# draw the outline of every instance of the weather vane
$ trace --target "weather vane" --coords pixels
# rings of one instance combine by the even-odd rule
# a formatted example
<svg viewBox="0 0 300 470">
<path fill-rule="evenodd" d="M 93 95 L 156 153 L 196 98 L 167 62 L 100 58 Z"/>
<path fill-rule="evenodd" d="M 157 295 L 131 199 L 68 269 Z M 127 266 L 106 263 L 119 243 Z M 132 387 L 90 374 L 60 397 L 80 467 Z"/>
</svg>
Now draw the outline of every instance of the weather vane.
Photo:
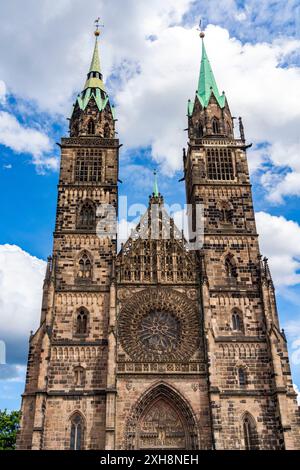
<svg viewBox="0 0 300 470">
<path fill-rule="evenodd" d="M 196 29 L 201 32 L 200 33 L 199 35 L 202 40 L 205 36 L 205 34 L 202 30 L 202 20 L 200 17 L 199 23 L 199 27 Z"/>
<path fill-rule="evenodd" d="M 95 20 L 94 24 L 95 22 L 96 32 L 95 30 L 95 35 L 96 37 L 100 36 L 100 32 L 99 28 L 101 27 L 105 27 L 104 26 L 103 24 L 100 24 L 100 17 L 99 17 Z"/>
</svg>

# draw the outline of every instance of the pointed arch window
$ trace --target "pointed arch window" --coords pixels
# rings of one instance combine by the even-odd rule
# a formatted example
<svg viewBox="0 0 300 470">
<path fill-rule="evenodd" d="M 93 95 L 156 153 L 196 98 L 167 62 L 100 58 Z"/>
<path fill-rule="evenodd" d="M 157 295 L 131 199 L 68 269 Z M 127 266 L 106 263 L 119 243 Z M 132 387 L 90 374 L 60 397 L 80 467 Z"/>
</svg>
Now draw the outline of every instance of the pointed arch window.
<svg viewBox="0 0 300 470">
<path fill-rule="evenodd" d="M 83 437 L 84 429 L 83 420 L 80 414 L 76 412 L 71 419 L 71 423 L 70 444 L 70 450 L 82 450 L 83 448 Z"/>
<path fill-rule="evenodd" d="M 82 205 L 82 206 L 79 213 L 78 228 L 89 230 L 91 230 L 95 228 L 96 217 L 94 204 L 92 202 L 88 201 Z"/>
<path fill-rule="evenodd" d="M 77 312 L 76 323 L 76 334 L 79 335 L 87 335 L 88 331 L 88 313 L 86 309 L 82 308 Z"/>
<path fill-rule="evenodd" d="M 219 120 L 217 118 L 213 118 L 212 123 L 212 130 L 214 134 L 218 134 L 220 133 L 220 129 Z"/>
<path fill-rule="evenodd" d="M 243 325 L 240 313 L 237 311 L 233 311 L 232 316 L 232 327 L 233 331 L 242 332 L 243 330 Z"/>
<path fill-rule="evenodd" d="M 256 425 L 254 418 L 248 413 L 246 413 L 243 419 L 243 432 L 244 436 L 245 448 L 247 450 L 255 450 L 259 449 L 258 442 L 258 437 Z"/>
<path fill-rule="evenodd" d="M 224 201 L 220 203 L 219 207 L 220 217 L 220 221 L 225 224 L 227 224 L 232 223 L 233 213 L 232 207 L 230 203 L 226 201 Z"/>
<path fill-rule="evenodd" d="M 245 386 L 247 383 L 246 371 L 244 367 L 239 367 L 238 372 L 238 376 L 239 386 Z"/>
<path fill-rule="evenodd" d="M 90 119 L 88 123 L 88 134 L 90 135 L 94 135 L 95 133 L 95 123 L 93 119 Z"/>
<path fill-rule="evenodd" d="M 77 274 L 78 280 L 84 281 L 93 279 L 92 278 L 92 264 L 90 258 L 87 253 L 84 252 L 80 258 L 79 262 L 79 266 L 78 275 Z"/>
<path fill-rule="evenodd" d="M 234 281 L 237 279 L 237 272 L 235 264 L 232 256 L 227 256 L 225 260 L 225 268 L 226 274 L 228 279 Z"/>
</svg>

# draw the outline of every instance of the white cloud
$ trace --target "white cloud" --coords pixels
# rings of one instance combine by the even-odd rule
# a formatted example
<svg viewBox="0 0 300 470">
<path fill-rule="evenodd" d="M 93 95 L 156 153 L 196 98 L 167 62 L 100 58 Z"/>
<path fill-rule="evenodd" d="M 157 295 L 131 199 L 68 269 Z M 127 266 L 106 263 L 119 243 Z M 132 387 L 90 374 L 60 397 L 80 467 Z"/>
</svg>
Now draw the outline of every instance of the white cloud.
<svg viewBox="0 0 300 470">
<path fill-rule="evenodd" d="M 52 146 L 47 135 L 40 131 L 35 129 L 26 127 L 20 124 L 16 117 L 5 111 L 0 111 L 0 144 L 10 148 L 17 153 L 28 153 L 33 155 L 34 163 L 39 166 L 54 168 L 57 168 L 57 162 L 55 157 L 48 157 L 43 154 L 49 152 Z"/>
<path fill-rule="evenodd" d="M 28 0 L 25 27 L 23 15 L 16 0 L 12 0 L 3 6 L 2 18 L 14 18 L 14 27 L 0 28 L 0 37 L 3 55 L 0 67 L 0 75 L 16 95 L 34 101 L 43 110 L 69 116 L 74 93 L 81 90 L 90 59 L 93 40 L 90 30 L 92 11 L 96 16 L 100 10 L 105 27 L 101 43 L 101 55 L 105 78 L 113 72 L 118 81 L 112 81 L 121 140 L 128 147 L 152 145 L 153 157 L 162 164 L 165 173 L 171 173 L 182 167 L 181 149 L 186 143 L 186 106 L 188 97 L 193 99 L 199 72 L 200 44 L 196 31 L 181 24 L 184 14 L 195 27 L 197 20 L 190 17 L 192 10 L 196 16 L 195 4 L 190 0 L 152 0 L 152 2 L 131 0 L 105 2 L 98 0 L 90 0 L 88 9 L 83 9 L 81 0 L 64 0 L 54 7 L 49 0 L 37 4 L 34 0 Z M 286 194 L 298 194 L 297 180 L 300 169 L 298 128 L 300 124 L 300 87 L 300 68 L 296 66 L 280 67 L 292 54 L 300 50 L 300 42 L 281 35 L 271 42 L 242 43 L 230 35 L 225 28 L 209 25 L 206 32 L 206 45 L 220 90 L 225 90 L 234 115 L 243 115 L 247 137 L 255 143 L 268 142 L 267 150 L 249 152 L 250 168 L 255 171 L 268 158 L 275 166 L 288 165 L 295 175 L 286 177 L 282 183 L 280 178 L 273 178 L 275 183 L 269 185 L 270 199 L 279 203 Z M 233 0 L 221 2 L 211 1 L 204 3 L 208 19 L 226 24 L 242 36 L 254 30 L 257 38 L 262 37 L 262 28 L 267 29 L 267 21 L 270 17 L 272 4 L 268 1 L 260 2 L 250 0 L 242 11 Z M 277 2 L 271 18 L 278 25 L 295 16 L 293 6 Z M 55 158 L 49 165 L 56 164 Z"/>
<path fill-rule="evenodd" d="M 26 367 L 25 365 L 15 364 L 8 364 L 0 366 L 0 381 L 11 382 L 19 382 L 24 383 L 26 375 Z"/>
<path fill-rule="evenodd" d="M 145 0 L 121 0 L 112 0 L 108 2 L 101 0 L 90 0 L 88 9 L 82 7 L 82 0 L 63 0 L 54 5 L 50 0 L 37 3 L 35 0 L 26 0 L 26 20 L 17 0 L 12 0 L 2 6 L 1 18 L 14 18 L 14 26 L 0 29 L 0 39 L 4 49 L 0 66 L 0 74 L 16 94 L 36 101 L 42 109 L 69 114 L 72 94 L 79 92 L 83 85 L 91 57 L 93 42 L 92 30 L 94 18 L 101 12 L 101 17 L 105 25 L 103 38 L 102 61 L 106 78 L 114 64 L 119 64 L 125 59 L 130 62 L 142 58 L 146 35 L 155 34 L 180 20 L 193 0 L 153 0 L 149 2 Z"/>
<path fill-rule="evenodd" d="M 291 348 L 293 351 L 291 355 L 291 359 L 293 364 L 298 365 L 300 364 L 300 338 L 299 338 L 295 340 L 294 340 L 291 345 Z"/>
<path fill-rule="evenodd" d="M 295 392 L 297 393 L 297 400 L 299 407 L 300 405 L 300 394 L 299 387 L 295 384 L 293 384 Z"/>
<path fill-rule="evenodd" d="M 5 104 L 6 100 L 6 86 L 4 82 L 5 81 L 0 80 L 0 104 Z"/>
<path fill-rule="evenodd" d="M 273 216 L 265 212 L 258 212 L 256 215 L 257 228 L 260 235 L 260 246 L 262 254 L 269 258 L 270 266 L 273 279 L 277 287 L 293 286 L 300 283 L 300 273 L 297 272 L 300 270 L 300 226 L 294 221 L 285 219 L 283 216 Z"/>
<path fill-rule="evenodd" d="M 285 331 L 287 334 L 289 339 L 290 347 L 289 345 L 290 353 L 290 357 L 291 363 L 294 367 L 295 365 L 295 369 L 299 367 L 300 363 L 300 323 L 299 319 L 294 319 L 296 320 L 290 320 L 286 323 L 285 327 Z M 297 387 L 298 399 L 299 401 L 299 390 Z"/>
<path fill-rule="evenodd" d="M 5 244 L 7 245 L 0 245 L 0 307 L 1 329 L 1 338 L 7 345 L 7 355 L 6 362 L 10 363 L 15 361 L 9 356 L 16 353 L 14 349 L 25 348 L 31 330 L 35 330 L 39 323 L 41 307 L 42 291 L 42 286 L 45 272 L 46 262 L 32 256 L 17 246 Z M 23 358 L 26 351 L 23 349 Z"/>
<path fill-rule="evenodd" d="M 277 166 L 288 165 L 292 168 L 299 160 L 299 144 L 298 131 L 300 124 L 300 89 L 298 85 L 300 80 L 300 67 L 281 68 L 280 64 L 295 50 L 300 50 L 300 41 L 282 38 L 269 43 L 244 44 L 230 36 L 227 30 L 211 25 L 206 29 L 206 45 L 220 90 L 226 90 L 233 115 L 243 115 L 246 133 L 249 140 L 256 144 L 268 142 L 267 149 L 249 151 L 250 169 L 255 170 L 267 159 Z M 200 43 L 194 29 L 188 29 L 181 26 L 165 28 L 158 32 L 156 41 L 145 41 L 138 58 L 139 65 L 138 73 L 133 73 L 116 94 L 120 133 L 125 145 L 129 147 L 151 145 L 154 158 L 163 164 L 164 172 L 172 172 L 182 167 L 181 154 L 181 147 L 186 144 L 186 135 L 183 131 L 187 124 L 186 115 L 186 104 L 189 97 L 193 99 L 199 72 L 200 54 Z"/>
<path fill-rule="evenodd" d="M 275 172 L 277 171 L 269 171 L 262 175 L 261 180 L 262 184 L 267 183 L 267 188 L 269 192 L 268 197 L 269 201 L 275 203 L 283 204 L 284 196 L 300 196 L 300 172 L 294 171 L 289 172 L 283 176 Z M 300 158 L 300 153 L 298 155 Z"/>
<path fill-rule="evenodd" d="M 238 21 L 242 22 L 246 20 L 247 18 L 247 16 L 245 12 L 243 11 L 239 12 L 235 14 L 235 19 Z"/>
<path fill-rule="evenodd" d="M 120 250 L 121 246 L 121 244 L 126 242 L 130 236 L 132 231 L 133 230 L 134 230 L 137 224 L 133 222 L 130 222 L 126 219 L 121 219 L 118 224 L 118 251 Z"/>
</svg>

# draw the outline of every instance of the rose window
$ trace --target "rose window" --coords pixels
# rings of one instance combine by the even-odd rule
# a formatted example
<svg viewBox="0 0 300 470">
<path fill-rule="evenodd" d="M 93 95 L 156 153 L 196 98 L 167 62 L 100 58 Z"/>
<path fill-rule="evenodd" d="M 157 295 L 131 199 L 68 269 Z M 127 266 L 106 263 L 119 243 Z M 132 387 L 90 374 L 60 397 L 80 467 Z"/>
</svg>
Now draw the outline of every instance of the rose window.
<svg viewBox="0 0 300 470">
<path fill-rule="evenodd" d="M 145 289 L 141 292 L 137 292 L 128 299 L 122 303 L 118 320 L 118 332 L 120 343 L 132 360 L 140 362 L 164 362 L 183 361 L 191 357 L 199 346 L 199 313 L 195 307 L 195 303 L 185 295 L 172 289 L 161 289 Z"/>
<path fill-rule="evenodd" d="M 154 311 L 144 317 L 141 321 L 139 331 L 139 337 L 144 346 L 148 349 L 156 353 L 173 351 L 176 347 L 178 343 L 180 335 L 180 323 L 176 317 L 169 313 L 161 311 Z"/>
</svg>

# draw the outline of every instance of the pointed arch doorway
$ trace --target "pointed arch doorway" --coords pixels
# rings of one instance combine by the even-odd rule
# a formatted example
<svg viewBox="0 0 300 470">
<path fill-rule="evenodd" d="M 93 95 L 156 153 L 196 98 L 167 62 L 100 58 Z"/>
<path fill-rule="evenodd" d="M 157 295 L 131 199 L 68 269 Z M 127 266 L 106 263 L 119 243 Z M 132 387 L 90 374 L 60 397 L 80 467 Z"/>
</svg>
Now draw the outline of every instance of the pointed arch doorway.
<svg viewBox="0 0 300 470">
<path fill-rule="evenodd" d="M 198 448 L 198 435 L 196 423 L 192 412 L 187 402 L 172 388 L 164 384 L 160 384 L 144 394 L 134 407 L 128 421 L 127 428 L 126 445 L 127 449 L 156 450 L 162 449 L 177 450 L 192 450 Z"/>
</svg>

